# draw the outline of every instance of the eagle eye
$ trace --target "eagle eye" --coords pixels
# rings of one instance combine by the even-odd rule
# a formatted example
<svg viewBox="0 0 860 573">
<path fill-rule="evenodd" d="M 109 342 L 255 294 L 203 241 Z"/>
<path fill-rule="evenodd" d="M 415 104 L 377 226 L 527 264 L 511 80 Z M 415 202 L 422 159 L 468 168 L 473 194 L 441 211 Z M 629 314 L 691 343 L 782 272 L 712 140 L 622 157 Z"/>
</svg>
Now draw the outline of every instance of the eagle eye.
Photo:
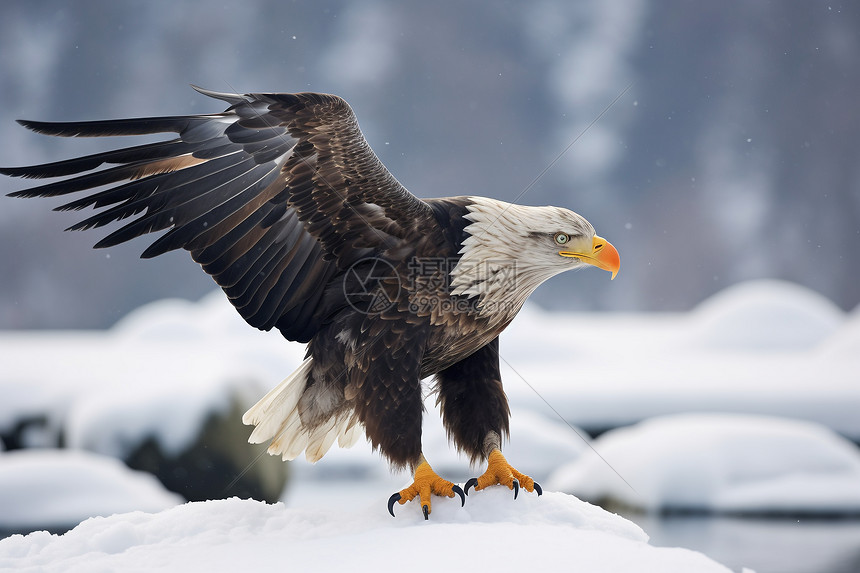
<svg viewBox="0 0 860 573">
<path fill-rule="evenodd" d="M 560 232 L 555 234 L 554 238 L 555 242 L 559 245 L 563 245 L 569 242 L 570 238 L 569 234 L 564 233 Z"/>
</svg>

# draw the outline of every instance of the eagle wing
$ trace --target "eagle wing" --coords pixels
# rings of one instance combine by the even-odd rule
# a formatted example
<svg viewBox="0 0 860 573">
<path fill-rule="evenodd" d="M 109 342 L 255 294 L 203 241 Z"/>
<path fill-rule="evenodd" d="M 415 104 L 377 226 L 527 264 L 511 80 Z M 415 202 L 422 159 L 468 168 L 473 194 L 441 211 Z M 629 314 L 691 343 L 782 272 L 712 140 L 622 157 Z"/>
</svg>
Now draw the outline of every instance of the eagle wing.
<svg viewBox="0 0 860 573">
<path fill-rule="evenodd" d="M 9 194 L 18 197 L 50 197 L 85 191 L 89 193 L 55 210 L 79 210 L 91 206 L 99 212 L 68 229 L 83 230 L 133 218 L 98 242 L 96 248 L 112 246 L 151 232 L 167 231 L 143 252 L 144 259 L 183 247 L 209 273 L 248 323 L 264 331 L 277 326 L 286 338 L 305 342 L 316 332 L 327 314 L 343 303 L 344 293 L 333 285 L 332 278 L 362 258 L 394 252 L 434 219 L 431 207 L 407 191 L 382 164 L 364 139 L 350 105 L 338 96 L 314 93 L 226 94 L 197 89 L 203 94 L 229 102 L 228 110 L 216 114 L 62 123 L 23 121 L 18 122 L 37 133 L 59 136 L 104 136 L 176 133 L 177 138 L 43 165 L 0 169 L 3 174 L 28 178 L 64 178 L 58 181 Z"/>
</svg>

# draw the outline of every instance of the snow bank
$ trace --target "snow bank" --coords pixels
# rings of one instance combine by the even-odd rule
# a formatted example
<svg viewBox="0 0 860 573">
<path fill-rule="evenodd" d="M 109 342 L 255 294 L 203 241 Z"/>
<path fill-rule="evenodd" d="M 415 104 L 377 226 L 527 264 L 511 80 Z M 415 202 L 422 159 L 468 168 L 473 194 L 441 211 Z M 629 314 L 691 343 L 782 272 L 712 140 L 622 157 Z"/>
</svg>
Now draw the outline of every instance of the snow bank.
<svg viewBox="0 0 860 573">
<path fill-rule="evenodd" d="M 387 513 L 383 497 L 364 509 L 343 508 L 337 511 L 301 510 L 237 499 L 190 503 L 154 514 L 138 512 L 91 519 L 62 536 L 40 532 L 0 540 L 0 569 L 72 573 L 78 571 L 248 571 L 284 568 L 300 571 L 424 571 L 489 570 L 501 572 L 581 570 L 592 572 L 725 573 L 729 570 L 701 554 L 680 548 L 661 548 L 648 545 L 645 533 L 631 522 L 564 494 L 548 492 L 543 497 L 523 496 L 514 502 L 507 489 L 497 488 L 471 495 L 462 509 L 458 501 L 443 499 L 434 502 L 431 520 L 426 523 L 415 505 L 400 507 L 400 516 L 394 520 Z"/>
<path fill-rule="evenodd" d="M 722 291 L 701 304 L 693 312 L 694 324 L 687 342 L 706 348 L 747 352 L 809 350 L 837 331 L 844 320 L 844 313 L 828 299 L 804 287 L 783 281 L 761 280 L 737 284 Z"/>
<path fill-rule="evenodd" d="M 62 431 L 69 445 L 119 457 L 148 437 L 155 437 L 164 451 L 174 453 L 186 447 L 195 437 L 208 414 L 225 411 L 236 394 L 252 403 L 300 362 L 301 349 L 285 343 L 280 336 L 249 329 L 221 293 L 214 293 L 195 303 L 173 300 L 160 301 L 140 308 L 106 332 L 47 332 L 5 333 L 0 336 L 0 362 L 4 366 L 0 381 L 0 432 L 24 419 L 46 417 L 45 436 L 31 437 L 31 445 L 50 445 Z"/>
<path fill-rule="evenodd" d="M 513 410 L 511 442 L 505 449 L 513 463 L 542 482 L 556 466 L 579 455 L 585 445 L 581 437 L 557 419 L 555 410 L 571 423 L 590 430 L 629 424 L 654 416 L 686 411 L 747 412 L 815 421 L 860 440 L 860 311 L 847 317 L 812 292 L 783 283 L 768 281 L 734 288 L 687 314 L 635 315 L 546 312 L 528 305 L 501 338 L 502 373 Z M 72 332 L 0 333 L 0 433 L 6 438 L 21 420 L 45 418 L 44 426 L 22 432 L 24 445 L 56 444 L 62 432 L 68 445 L 114 455 L 124 453 L 149 436 L 156 436 L 162 448 L 173 452 L 189 442 L 208 413 L 225 409 L 230 393 L 239 393 L 252 403 L 300 363 L 304 345 L 285 342 L 277 332 L 263 333 L 247 327 L 220 291 L 197 302 L 163 301 L 142 307 L 107 332 Z M 363 443 L 350 451 L 333 449 L 318 466 L 295 464 L 297 477 L 345 475 L 376 479 L 387 474 L 386 464 Z M 455 479 L 475 474 L 449 445 L 430 396 L 425 423 L 425 450 L 435 469 Z"/>
<path fill-rule="evenodd" d="M 501 337 L 502 376 L 512 404 L 553 416 L 545 401 L 570 422 L 589 431 L 601 431 L 656 416 L 682 412 L 728 412 L 772 415 L 818 422 L 856 440 L 860 440 L 860 328 L 860 310 L 848 317 L 820 296 L 804 288 L 777 281 L 759 281 L 730 288 L 689 313 L 643 315 L 550 313 L 526 307 Z"/>
<path fill-rule="evenodd" d="M 502 336 L 501 351 L 504 384 L 514 409 L 534 413 L 532 423 L 557 419 L 548 403 L 570 423 L 588 430 L 601 430 L 679 411 L 725 411 L 783 416 L 820 422 L 845 435 L 860 439 L 860 385 L 860 311 L 849 318 L 817 294 L 794 285 L 773 280 L 734 286 L 687 314 L 634 315 L 549 313 L 528 305 Z M 219 290 L 195 303 L 167 300 L 144 306 L 106 332 L 62 332 L 0 333 L 0 435 L 22 420 L 47 417 L 41 436 L 35 427 L 25 435 L 29 445 L 51 445 L 63 431 L 72 445 L 114 455 L 139 442 L 142 435 L 155 435 L 166 450 L 175 451 L 185 446 L 208 413 L 225 410 L 228 393 L 238 393 L 251 404 L 301 363 L 304 345 L 285 342 L 277 332 L 262 333 L 247 326 Z M 581 443 L 564 428 L 552 435 Z M 438 444 L 440 452 L 449 448 L 444 438 Z"/>
<path fill-rule="evenodd" d="M 860 306 L 850 313 L 846 321 L 835 334 L 826 339 L 816 350 L 823 358 L 841 362 L 852 361 L 856 362 L 860 356 Z"/>
<path fill-rule="evenodd" d="M 860 514 L 860 449 L 821 426 L 805 422 L 741 415 L 679 415 L 652 419 L 631 427 L 609 431 L 592 443 L 597 453 L 591 452 L 557 471 L 546 486 L 567 491 L 589 500 L 609 499 L 630 506 L 652 511 L 673 510 L 743 513 L 812 514 Z"/>
<path fill-rule="evenodd" d="M 79 451 L 59 450 L 24 450 L 4 453 L 0 457 L 0 529 L 15 530 L 26 530 L 34 528 L 69 528 L 88 518 L 138 510 L 157 511 L 174 506 L 184 501 L 181 497 L 166 491 L 154 477 L 148 474 L 131 470 L 115 459 Z"/>
</svg>

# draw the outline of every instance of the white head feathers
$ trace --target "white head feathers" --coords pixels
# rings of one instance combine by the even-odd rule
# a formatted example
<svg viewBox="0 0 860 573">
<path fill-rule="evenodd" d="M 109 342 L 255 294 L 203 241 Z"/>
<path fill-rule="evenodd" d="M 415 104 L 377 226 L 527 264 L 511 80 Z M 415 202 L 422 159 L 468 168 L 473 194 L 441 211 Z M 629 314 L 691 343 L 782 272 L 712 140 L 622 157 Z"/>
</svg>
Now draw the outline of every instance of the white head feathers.
<svg viewBox="0 0 860 573">
<path fill-rule="evenodd" d="M 465 218 L 472 222 L 465 229 L 469 236 L 463 242 L 460 261 L 452 270 L 451 293 L 470 297 L 478 296 L 482 314 L 503 311 L 516 313 L 531 293 L 544 281 L 561 272 L 579 267 L 582 263 L 558 255 L 559 247 L 553 243 L 556 233 L 566 233 L 574 240 L 590 243 L 596 231 L 587 220 L 572 211 L 552 206 L 537 207 L 516 205 L 482 197 L 470 197 L 469 213 Z M 512 308 L 502 309 L 496 305 L 505 305 Z"/>
</svg>

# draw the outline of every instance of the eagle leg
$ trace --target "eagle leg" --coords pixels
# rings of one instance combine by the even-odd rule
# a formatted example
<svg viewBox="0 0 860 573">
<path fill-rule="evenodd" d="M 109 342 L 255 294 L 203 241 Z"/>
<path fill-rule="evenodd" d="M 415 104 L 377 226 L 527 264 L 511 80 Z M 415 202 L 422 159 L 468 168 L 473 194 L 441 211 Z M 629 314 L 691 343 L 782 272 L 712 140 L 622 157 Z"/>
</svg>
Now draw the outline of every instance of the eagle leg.
<svg viewBox="0 0 860 573">
<path fill-rule="evenodd" d="M 518 495 L 520 486 L 530 492 L 536 492 L 540 496 L 542 492 L 542 487 L 530 477 L 518 471 L 509 464 L 498 448 L 491 450 L 488 456 L 488 466 L 486 472 L 478 478 L 472 478 L 465 483 L 465 493 L 468 494 L 471 487 L 475 487 L 476 492 L 492 485 L 505 485 L 514 491 L 514 500 Z"/>
<path fill-rule="evenodd" d="M 402 505 L 418 496 L 421 504 L 425 520 L 429 519 L 431 511 L 431 496 L 436 495 L 449 497 L 460 496 L 462 506 L 465 502 L 465 496 L 461 487 L 440 477 L 433 470 L 422 454 L 414 473 L 414 481 L 410 486 L 392 495 L 388 501 L 388 511 L 394 517 L 394 503 L 397 502 Z"/>
</svg>

